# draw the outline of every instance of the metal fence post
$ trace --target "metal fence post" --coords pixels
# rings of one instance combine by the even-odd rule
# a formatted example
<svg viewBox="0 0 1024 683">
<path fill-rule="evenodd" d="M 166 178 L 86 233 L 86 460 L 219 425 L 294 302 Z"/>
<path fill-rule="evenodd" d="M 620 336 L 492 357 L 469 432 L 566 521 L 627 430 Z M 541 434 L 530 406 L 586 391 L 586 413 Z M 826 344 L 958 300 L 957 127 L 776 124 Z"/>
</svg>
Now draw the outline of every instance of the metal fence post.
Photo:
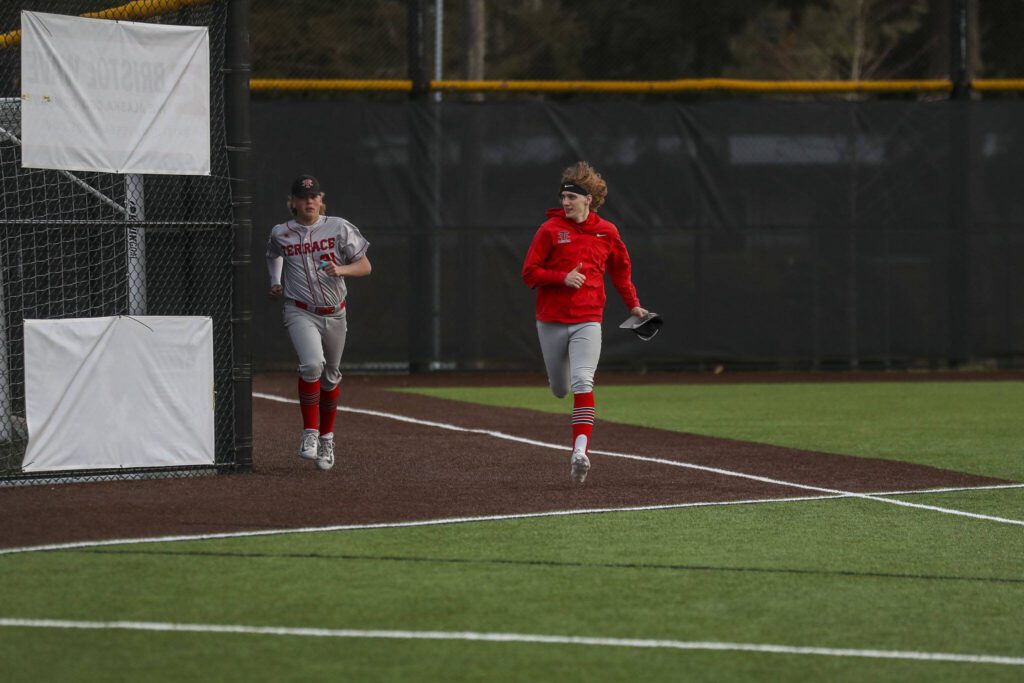
<svg viewBox="0 0 1024 683">
<path fill-rule="evenodd" d="M 950 77 L 952 82 L 950 122 L 950 180 L 951 186 L 948 292 L 949 347 L 947 353 L 948 363 L 955 367 L 966 361 L 972 354 L 969 348 L 970 264 L 970 187 L 970 122 L 969 111 L 970 91 L 969 28 L 968 13 L 970 0 L 951 0 L 950 51 Z"/>
<path fill-rule="evenodd" d="M 251 147 L 249 97 L 249 81 L 251 69 L 248 22 L 250 10 L 250 0 L 228 0 L 225 75 L 226 144 L 231 178 L 230 183 L 233 208 L 232 299 L 232 368 L 234 408 L 234 463 L 237 469 L 250 469 L 252 465 L 252 375 L 251 328 L 252 322 L 250 265 L 252 232 L 251 208 L 252 196 L 250 183 L 249 158 Z"/>
<path fill-rule="evenodd" d="M 438 199 L 436 195 L 439 169 L 435 166 L 437 141 L 437 112 L 431 109 L 427 76 L 423 33 L 425 10 L 424 0 L 408 0 L 407 15 L 408 74 L 411 81 L 408 149 L 413 186 L 411 198 L 413 222 L 409 227 L 409 289 L 408 336 L 409 370 L 416 372 L 436 369 L 439 352 L 439 294 L 436 290 L 437 260 Z"/>
</svg>

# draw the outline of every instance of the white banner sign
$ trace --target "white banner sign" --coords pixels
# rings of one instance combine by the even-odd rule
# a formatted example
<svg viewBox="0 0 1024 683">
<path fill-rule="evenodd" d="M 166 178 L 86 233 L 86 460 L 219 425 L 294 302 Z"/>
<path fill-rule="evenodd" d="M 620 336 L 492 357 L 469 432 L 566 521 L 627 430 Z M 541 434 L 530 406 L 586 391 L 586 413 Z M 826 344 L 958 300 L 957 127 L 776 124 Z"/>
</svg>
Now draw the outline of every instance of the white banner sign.
<svg viewBox="0 0 1024 683">
<path fill-rule="evenodd" d="M 21 53 L 23 167 L 144 174 L 210 175 L 209 37 L 207 28 L 160 25 L 76 17 L 23 11 Z"/>
<path fill-rule="evenodd" d="M 147 316 L 128 316 L 54 320 L 24 320 L 25 401 L 29 440 L 23 464 L 24 472 L 65 470 L 206 465 L 214 464 L 214 374 L 212 321 L 209 317 Z"/>
</svg>

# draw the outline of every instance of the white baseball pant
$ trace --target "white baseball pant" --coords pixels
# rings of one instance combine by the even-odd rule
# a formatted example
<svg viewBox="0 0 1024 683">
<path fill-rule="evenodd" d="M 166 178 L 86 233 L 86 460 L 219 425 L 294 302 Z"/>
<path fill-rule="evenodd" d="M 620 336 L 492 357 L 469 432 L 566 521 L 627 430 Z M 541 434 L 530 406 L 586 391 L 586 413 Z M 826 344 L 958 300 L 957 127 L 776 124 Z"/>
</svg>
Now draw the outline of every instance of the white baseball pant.
<svg viewBox="0 0 1024 683">
<path fill-rule="evenodd" d="M 593 391 L 595 373 L 600 358 L 602 335 L 601 323 L 595 322 L 571 324 L 537 321 L 538 335 L 552 393 L 559 398 L 565 397 L 571 388 L 573 394 L 586 393 Z"/>
<path fill-rule="evenodd" d="M 344 309 L 340 315 L 322 316 L 287 303 L 283 306 L 284 314 L 284 322 L 299 360 L 298 373 L 302 379 L 309 382 L 321 380 L 321 390 L 330 391 L 341 382 L 340 364 L 347 336 L 347 315 Z"/>
</svg>

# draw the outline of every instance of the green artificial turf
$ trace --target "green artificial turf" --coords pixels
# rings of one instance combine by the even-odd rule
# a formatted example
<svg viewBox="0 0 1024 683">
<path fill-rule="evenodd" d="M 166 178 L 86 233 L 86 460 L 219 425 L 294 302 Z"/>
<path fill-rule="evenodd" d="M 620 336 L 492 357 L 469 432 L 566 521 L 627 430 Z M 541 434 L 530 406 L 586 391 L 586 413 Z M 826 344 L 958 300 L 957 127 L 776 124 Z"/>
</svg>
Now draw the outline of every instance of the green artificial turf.
<svg viewBox="0 0 1024 683">
<path fill-rule="evenodd" d="M 845 500 L 706 507 L 439 526 L 157 544 L 0 556 L 4 617 L 366 629 L 465 631 L 733 642 L 1024 656 L 1024 627 L 1019 608 L 1024 602 L 1024 537 L 1020 527 L 861 500 Z M 642 674 L 652 680 L 749 680 L 1013 680 L 1024 668 L 927 662 L 897 662 L 770 654 L 691 652 L 555 645 L 353 640 L 287 636 L 57 631 L 0 628 L 0 651 L 12 680 L 252 680 L 328 680 L 347 675 L 359 680 L 560 680 L 613 681 Z M 905 499 L 943 506 L 956 494 L 932 494 Z"/>
<path fill-rule="evenodd" d="M 1024 482 L 1024 382 L 1018 381 L 913 382 L 700 385 L 672 384 L 597 386 L 597 421 L 593 448 L 600 448 L 600 420 L 604 420 L 803 449 L 904 461 Z M 409 389 L 427 395 L 490 405 L 567 413 L 572 409 L 569 401 L 555 399 L 545 387 L 471 387 Z"/>
<path fill-rule="evenodd" d="M 236 635 L 211 637 L 204 634 L 152 634 L 78 631 L 69 633 L 36 632 L 22 642 L 18 651 L 0 642 L 0 656 L 39 661 L 37 670 L 25 673 L 19 666 L 4 679 L 12 683 L 50 681 L 99 683 L 209 681 L 221 683 L 250 683 L 257 681 L 292 683 L 355 681 L 362 683 L 530 683 L 556 681 L 563 683 L 600 683 L 606 681 L 694 682 L 773 681 L 827 681 L 839 683 L 861 683 L 865 681 L 899 681 L 903 683 L 1017 683 L 1020 667 L 934 662 L 915 662 L 785 655 L 666 651 L 662 650 L 468 642 L 453 644 L 424 641 L 344 640 Z"/>
<path fill-rule="evenodd" d="M 860 498 L 697 507 L 432 526 L 146 544 L 0 556 L 0 617 L 357 629 L 515 633 L 983 654 L 1024 658 L 1024 527 Z M 1022 680 L 1024 666 L 777 654 L 505 643 L 318 638 L 296 636 L 67 630 L 0 627 L 0 653 L 5 681 L 535 681 L 874 681 L 967 682 Z M 598 387 L 599 419 L 818 450 L 891 458 L 1024 481 L 1019 445 L 1024 441 L 1017 414 L 1024 388 L 1021 382 L 954 382 L 946 383 Z M 897 500 L 996 517 L 1022 519 L 1024 489 L 1004 489 L 904 495 Z M 567 412 L 569 407 L 540 388 L 429 390 L 430 394 L 499 405 Z"/>
</svg>

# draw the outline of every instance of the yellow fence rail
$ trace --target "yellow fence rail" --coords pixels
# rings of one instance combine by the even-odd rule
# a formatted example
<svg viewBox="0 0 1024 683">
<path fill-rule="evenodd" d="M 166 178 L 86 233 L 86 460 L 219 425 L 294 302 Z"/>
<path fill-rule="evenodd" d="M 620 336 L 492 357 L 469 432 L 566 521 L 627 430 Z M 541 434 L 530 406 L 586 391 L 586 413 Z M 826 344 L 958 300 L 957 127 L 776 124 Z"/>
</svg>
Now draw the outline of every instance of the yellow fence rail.
<svg viewBox="0 0 1024 683">
<path fill-rule="evenodd" d="M 385 92 L 412 92 L 412 80 L 357 80 L 335 79 L 250 79 L 250 87 L 251 91 L 325 91 L 348 92 L 366 91 Z"/>
<path fill-rule="evenodd" d="M 952 89 L 950 81 L 762 81 L 716 78 L 656 81 L 431 81 L 431 89 L 444 92 L 580 92 L 613 93 L 673 93 L 715 91 L 746 92 L 817 93 L 843 92 L 944 91 Z"/>
<path fill-rule="evenodd" d="M 1024 79 L 986 79 L 973 81 L 971 85 L 974 90 L 985 92 L 995 92 L 1002 91 L 1006 92 L 1013 91 L 1024 91 Z"/>
<path fill-rule="evenodd" d="M 88 18 L 123 20 L 142 19 L 178 11 L 191 6 L 210 4 L 214 0 L 134 0 L 125 4 L 107 9 L 79 15 Z M 21 41 L 21 30 L 13 30 L 0 35 L 0 49 L 5 49 L 19 45 Z"/>
<path fill-rule="evenodd" d="M 954 86 L 950 80 L 831 81 L 767 81 L 710 78 L 657 81 L 570 81 L 502 80 L 469 81 L 451 80 L 429 81 L 429 90 L 436 92 L 512 92 L 632 94 L 655 93 L 692 93 L 713 91 L 732 92 L 792 94 L 950 92 Z M 281 91 L 390 92 L 412 92 L 411 80 L 277 79 L 252 79 L 249 86 L 253 92 Z M 992 79 L 971 81 L 971 88 L 978 91 L 1024 91 L 1024 79 Z"/>
</svg>

